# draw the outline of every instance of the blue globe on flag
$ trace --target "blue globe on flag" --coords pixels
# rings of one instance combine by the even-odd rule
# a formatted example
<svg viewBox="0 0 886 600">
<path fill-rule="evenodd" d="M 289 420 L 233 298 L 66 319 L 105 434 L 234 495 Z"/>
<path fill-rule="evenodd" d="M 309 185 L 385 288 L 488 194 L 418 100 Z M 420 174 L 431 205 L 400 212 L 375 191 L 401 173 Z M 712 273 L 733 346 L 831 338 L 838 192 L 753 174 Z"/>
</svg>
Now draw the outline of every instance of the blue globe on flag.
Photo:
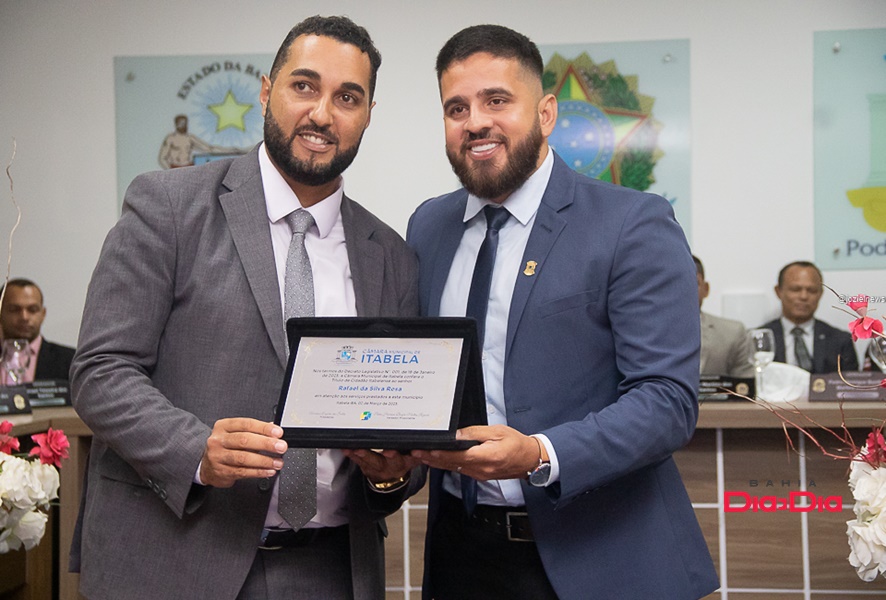
<svg viewBox="0 0 886 600">
<path fill-rule="evenodd" d="M 614 129 L 607 115 L 597 107 L 587 102 L 570 100 L 559 102 L 558 118 L 554 130 L 549 138 L 549 143 L 565 162 L 576 171 L 593 178 L 599 177 L 609 166 L 614 156 L 616 145 L 616 137 Z"/>
</svg>

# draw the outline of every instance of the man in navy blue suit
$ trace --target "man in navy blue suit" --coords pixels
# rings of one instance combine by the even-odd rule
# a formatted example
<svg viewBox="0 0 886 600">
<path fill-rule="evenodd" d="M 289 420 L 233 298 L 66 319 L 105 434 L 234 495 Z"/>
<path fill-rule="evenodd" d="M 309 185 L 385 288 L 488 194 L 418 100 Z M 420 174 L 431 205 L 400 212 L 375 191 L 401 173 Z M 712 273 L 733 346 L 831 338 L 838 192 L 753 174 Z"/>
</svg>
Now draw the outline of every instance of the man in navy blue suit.
<svg viewBox="0 0 886 600">
<path fill-rule="evenodd" d="M 414 451 L 431 468 L 424 596 L 440 600 L 480 598 L 690 600 L 704 596 L 718 588 L 717 574 L 671 454 L 690 440 L 696 426 L 700 341 L 695 268 L 682 231 L 665 199 L 586 178 L 573 172 L 546 143 L 557 122 L 557 99 L 542 92 L 542 56 L 528 37 L 501 26 L 484 25 L 466 28 L 448 41 L 438 55 L 437 66 L 449 159 L 464 188 L 423 203 L 411 218 L 407 238 L 420 257 L 420 295 L 423 315 L 476 316 L 480 330 L 489 425 L 462 429 L 458 435 L 481 443 L 465 451 Z"/>
<path fill-rule="evenodd" d="M 779 273 L 775 292 L 782 304 L 782 316 L 761 326 L 773 330 L 775 342 L 775 361 L 795 365 L 813 373 L 830 373 L 838 370 L 838 357 L 840 371 L 857 371 L 859 367 L 857 355 L 849 331 L 840 330 L 814 317 L 824 291 L 822 274 L 816 265 L 807 261 L 795 261 L 783 267 Z"/>
</svg>

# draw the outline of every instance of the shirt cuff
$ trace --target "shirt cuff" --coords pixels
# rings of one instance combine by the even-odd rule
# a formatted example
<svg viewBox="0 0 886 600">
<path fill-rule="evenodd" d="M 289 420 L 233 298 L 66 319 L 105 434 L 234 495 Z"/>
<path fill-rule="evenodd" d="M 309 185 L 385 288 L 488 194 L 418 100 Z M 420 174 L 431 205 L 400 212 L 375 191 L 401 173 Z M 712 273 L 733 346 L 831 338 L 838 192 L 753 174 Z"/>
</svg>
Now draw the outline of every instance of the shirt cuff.
<svg viewBox="0 0 886 600">
<path fill-rule="evenodd" d="M 531 437 L 538 439 L 544 446 L 547 452 L 551 466 L 551 474 L 547 486 L 555 482 L 559 481 L 559 465 L 556 453 L 550 440 L 543 434 L 533 434 Z"/>
</svg>

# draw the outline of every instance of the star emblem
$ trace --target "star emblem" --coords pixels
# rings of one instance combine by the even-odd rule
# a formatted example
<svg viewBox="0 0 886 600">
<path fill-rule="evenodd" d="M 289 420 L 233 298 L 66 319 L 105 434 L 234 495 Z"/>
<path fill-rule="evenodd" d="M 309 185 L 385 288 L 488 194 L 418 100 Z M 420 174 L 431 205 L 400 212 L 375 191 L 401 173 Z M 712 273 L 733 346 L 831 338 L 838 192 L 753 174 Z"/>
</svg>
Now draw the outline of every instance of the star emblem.
<svg viewBox="0 0 886 600">
<path fill-rule="evenodd" d="M 254 104 L 243 103 L 239 103 L 230 89 L 221 103 L 208 105 L 208 109 L 216 115 L 217 121 L 216 133 L 228 128 L 235 128 L 245 132 L 246 128 L 244 118 L 245 114 L 253 108 Z"/>
</svg>

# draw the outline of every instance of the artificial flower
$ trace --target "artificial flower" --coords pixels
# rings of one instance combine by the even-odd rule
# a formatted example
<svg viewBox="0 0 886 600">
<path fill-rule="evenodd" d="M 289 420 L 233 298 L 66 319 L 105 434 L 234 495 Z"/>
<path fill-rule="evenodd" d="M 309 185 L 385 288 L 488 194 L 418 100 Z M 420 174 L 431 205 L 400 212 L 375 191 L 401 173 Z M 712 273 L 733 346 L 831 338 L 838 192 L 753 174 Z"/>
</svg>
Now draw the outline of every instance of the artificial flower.
<svg viewBox="0 0 886 600">
<path fill-rule="evenodd" d="M 34 460 L 23 455 L 17 456 L 12 453 L 19 449 L 18 440 L 10 436 L 12 424 L 5 420 L 0 426 L 0 554 L 24 547 L 27 551 L 37 545 L 43 537 L 48 516 L 46 512 L 51 501 L 58 498 L 59 478 L 56 466 L 60 466 L 61 459 L 68 456 L 69 443 L 63 432 L 50 429 L 46 433 L 32 436 L 33 441 L 38 445 L 29 454 L 41 460 Z"/>
<path fill-rule="evenodd" d="M 0 500 L 4 506 L 23 509 L 28 509 L 34 506 L 35 487 L 32 478 L 30 462 L 26 460 L 10 455 L 0 455 Z"/>
<path fill-rule="evenodd" d="M 7 539 L 7 543 L 10 549 L 15 550 L 24 545 L 25 550 L 29 550 L 36 546 L 42 538 L 45 532 L 45 527 L 48 520 L 48 514 L 36 510 L 32 510 L 24 514 L 14 526 L 10 530 L 11 534 Z"/>
<path fill-rule="evenodd" d="M 852 300 L 847 301 L 846 305 L 862 317 L 866 317 L 867 313 L 868 305 L 868 297 L 864 295 L 860 295 L 858 296 L 854 296 Z"/>
<path fill-rule="evenodd" d="M 884 326 L 881 320 L 863 316 L 849 323 L 849 330 L 852 336 L 853 341 L 860 339 L 869 339 L 875 335 L 883 335 L 884 331 Z"/>
<path fill-rule="evenodd" d="M 847 532 L 850 549 L 849 562 L 855 568 L 859 578 L 866 582 L 871 582 L 886 569 L 886 548 L 876 543 L 872 538 L 870 530 L 865 524 L 860 524 L 858 520 L 849 520 L 847 524 Z"/>
<path fill-rule="evenodd" d="M 50 464 L 60 468 L 61 460 L 68 457 L 68 449 L 70 444 L 67 438 L 63 432 L 58 430 L 53 430 L 50 426 L 46 433 L 36 434 L 31 436 L 32 440 L 37 444 L 37 447 L 32 448 L 30 452 L 30 456 L 38 456 L 41 462 L 45 464 Z"/>
<path fill-rule="evenodd" d="M 20 447 L 19 440 L 15 437 L 9 435 L 13 426 L 11 422 L 7 421 L 3 421 L 0 425 L 0 453 L 11 454 L 18 451 Z"/>
<path fill-rule="evenodd" d="M 886 440 L 880 428 L 875 428 L 868 436 L 863 450 L 860 457 L 869 464 L 875 467 L 886 464 Z"/>
</svg>

